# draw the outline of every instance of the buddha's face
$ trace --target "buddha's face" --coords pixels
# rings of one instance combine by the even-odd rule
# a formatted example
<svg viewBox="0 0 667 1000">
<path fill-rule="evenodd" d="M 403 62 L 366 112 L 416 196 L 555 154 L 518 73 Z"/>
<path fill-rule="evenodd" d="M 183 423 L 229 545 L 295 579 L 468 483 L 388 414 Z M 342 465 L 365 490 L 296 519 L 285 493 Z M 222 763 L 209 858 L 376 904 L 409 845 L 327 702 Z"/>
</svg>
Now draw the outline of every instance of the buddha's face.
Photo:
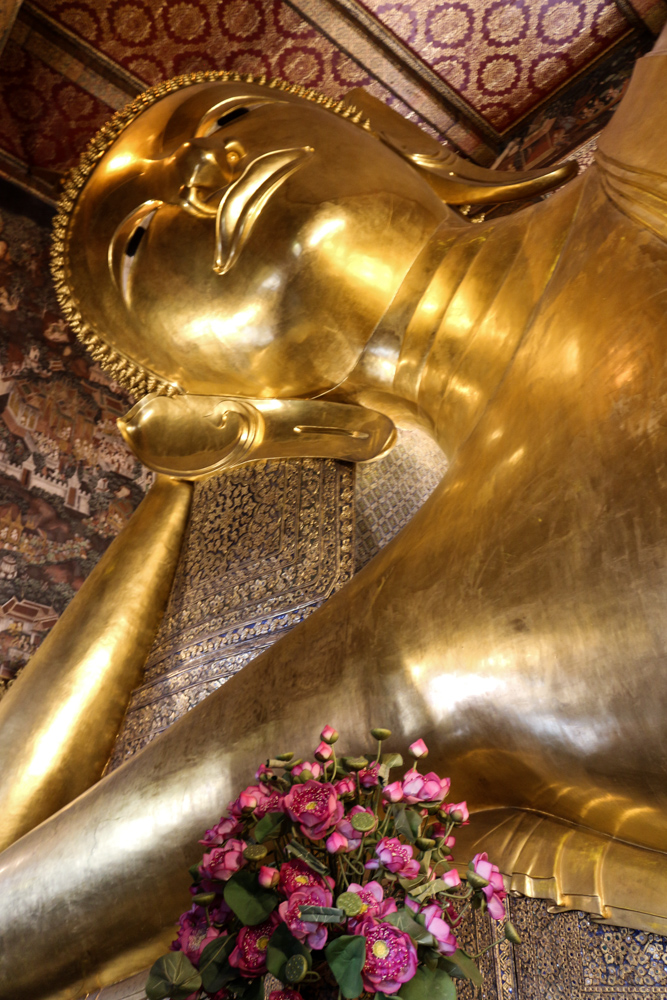
<svg viewBox="0 0 667 1000">
<path fill-rule="evenodd" d="M 112 145 L 92 173 L 78 199 L 67 232 L 68 283 L 86 322 L 111 346 L 188 392 L 274 397 L 313 396 L 331 389 L 349 373 L 419 250 L 448 211 L 410 166 L 362 128 L 304 99 L 268 87 L 244 83 L 207 83 L 186 87 L 163 98 L 135 119 Z"/>
</svg>

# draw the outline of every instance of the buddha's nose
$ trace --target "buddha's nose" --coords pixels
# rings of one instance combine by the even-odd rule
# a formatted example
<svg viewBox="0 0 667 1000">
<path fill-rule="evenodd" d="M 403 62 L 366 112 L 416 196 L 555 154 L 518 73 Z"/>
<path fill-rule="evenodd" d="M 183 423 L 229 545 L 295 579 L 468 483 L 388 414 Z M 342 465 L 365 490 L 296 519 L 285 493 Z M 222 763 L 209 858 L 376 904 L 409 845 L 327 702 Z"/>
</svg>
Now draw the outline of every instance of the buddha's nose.
<svg viewBox="0 0 667 1000">
<path fill-rule="evenodd" d="M 245 151 L 236 140 L 218 141 L 207 138 L 197 138 L 183 143 L 170 158 L 168 166 L 170 201 L 179 204 L 186 210 L 198 215 L 215 215 L 219 199 L 213 197 L 228 187 L 240 174 Z"/>
</svg>

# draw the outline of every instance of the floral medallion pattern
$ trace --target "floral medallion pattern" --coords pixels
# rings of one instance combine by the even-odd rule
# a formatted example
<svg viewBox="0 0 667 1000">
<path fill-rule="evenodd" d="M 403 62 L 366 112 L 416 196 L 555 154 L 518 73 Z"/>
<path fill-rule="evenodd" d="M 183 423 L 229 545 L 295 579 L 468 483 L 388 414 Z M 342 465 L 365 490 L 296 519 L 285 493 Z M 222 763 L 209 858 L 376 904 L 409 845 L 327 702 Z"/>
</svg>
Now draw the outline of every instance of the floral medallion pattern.
<svg viewBox="0 0 667 1000">
<path fill-rule="evenodd" d="M 613 0 L 491 0 L 436 0 L 404 0 L 388 3 L 383 0 L 363 0 L 363 6 L 442 79 L 494 128 L 502 133 L 584 66 L 590 63 L 627 33 L 630 26 Z"/>
</svg>

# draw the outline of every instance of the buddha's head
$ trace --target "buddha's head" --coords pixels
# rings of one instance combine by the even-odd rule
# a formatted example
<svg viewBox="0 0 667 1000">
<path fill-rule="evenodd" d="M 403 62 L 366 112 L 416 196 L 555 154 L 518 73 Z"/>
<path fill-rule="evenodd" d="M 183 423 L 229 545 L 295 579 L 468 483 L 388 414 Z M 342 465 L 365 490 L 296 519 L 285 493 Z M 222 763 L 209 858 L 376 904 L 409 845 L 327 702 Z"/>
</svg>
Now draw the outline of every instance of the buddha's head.
<svg viewBox="0 0 667 1000">
<path fill-rule="evenodd" d="M 299 88 L 235 78 L 223 73 L 180 78 L 142 95 L 98 134 L 70 181 L 56 224 L 55 276 L 63 304 L 80 337 L 98 359 L 137 394 L 153 389 L 259 397 L 312 397 L 330 390 L 349 374 L 416 255 L 449 210 L 419 173 L 400 155 L 378 140 L 355 110 Z"/>
</svg>

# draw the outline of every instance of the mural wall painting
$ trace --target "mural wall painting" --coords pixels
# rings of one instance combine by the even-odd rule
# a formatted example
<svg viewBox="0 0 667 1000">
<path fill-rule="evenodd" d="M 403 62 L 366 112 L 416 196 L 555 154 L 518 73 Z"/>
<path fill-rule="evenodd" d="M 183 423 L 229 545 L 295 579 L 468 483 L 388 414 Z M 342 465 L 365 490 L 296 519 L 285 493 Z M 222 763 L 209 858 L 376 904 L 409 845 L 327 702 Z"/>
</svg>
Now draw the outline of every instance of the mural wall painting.
<svg viewBox="0 0 667 1000">
<path fill-rule="evenodd" d="M 0 212 L 0 697 L 56 621 L 108 545 L 135 509 L 152 479 L 128 451 L 116 430 L 115 419 L 128 408 L 128 398 L 99 368 L 90 364 L 59 315 L 48 271 L 49 233 L 43 225 L 2 208 Z"/>
</svg>

